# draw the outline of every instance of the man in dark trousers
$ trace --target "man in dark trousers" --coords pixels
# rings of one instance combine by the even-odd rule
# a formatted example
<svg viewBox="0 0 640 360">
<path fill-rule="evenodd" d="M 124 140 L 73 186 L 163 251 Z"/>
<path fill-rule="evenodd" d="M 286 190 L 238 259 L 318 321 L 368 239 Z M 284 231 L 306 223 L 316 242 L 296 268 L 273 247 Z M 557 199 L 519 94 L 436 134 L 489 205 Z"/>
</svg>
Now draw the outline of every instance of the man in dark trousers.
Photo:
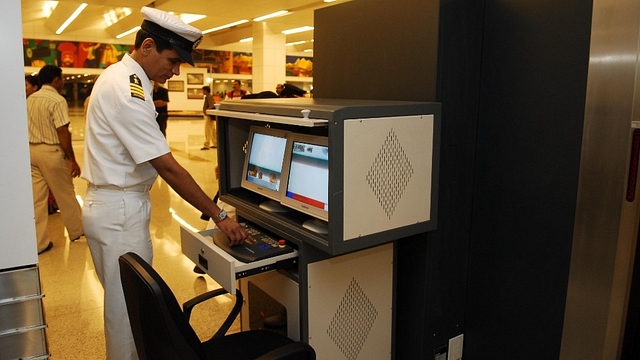
<svg viewBox="0 0 640 360">
<path fill-rule="evenodd" d="M 159 126 L 160 130 L 166 139 L 166 131 L 168 116 L 168 107 L 169 99 L 168 90 L 160 85 L 157 81 L 152 81 L 153 85 L 153 99 L 157 114 L 156 119 Z"/>
</svg>

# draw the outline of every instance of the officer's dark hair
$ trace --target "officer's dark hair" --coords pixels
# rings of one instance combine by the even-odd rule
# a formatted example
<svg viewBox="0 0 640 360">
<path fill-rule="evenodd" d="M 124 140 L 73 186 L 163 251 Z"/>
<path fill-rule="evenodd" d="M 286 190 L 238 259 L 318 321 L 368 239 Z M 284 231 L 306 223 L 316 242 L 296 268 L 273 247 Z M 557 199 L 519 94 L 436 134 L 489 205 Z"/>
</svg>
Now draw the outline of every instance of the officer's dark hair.
<svg viewBox="0 0 640 360">
<path fill-rule="evenodd" d="M 38 77 L 41 85 L 49 84 L 53 83 L 54 79 L 61 78 L 62 74 L 62 70 L 60 67 L 53 65 L 46 65 L 41 68 L 38 74 Z"/>
<path fill-rule="evenodd" d="M 139 50 L 143 42 L 147 38 L 152 38 L 156 45 L 156 49 L 158 53 L 160 53 L 165 50 L 170 50 L 174 49 L 172 45 L 168 41 L 164 39 L 154 35 L 142 29 L 137 32 L 134 44 L 134 49 Z"/>
<path fill-rule="evenodd" d="M 204 86 L 203 85 L 202 90 L 207 92 L 210 93 L 211 93 L 210 87 L 208 86 Z"/>
</svg>

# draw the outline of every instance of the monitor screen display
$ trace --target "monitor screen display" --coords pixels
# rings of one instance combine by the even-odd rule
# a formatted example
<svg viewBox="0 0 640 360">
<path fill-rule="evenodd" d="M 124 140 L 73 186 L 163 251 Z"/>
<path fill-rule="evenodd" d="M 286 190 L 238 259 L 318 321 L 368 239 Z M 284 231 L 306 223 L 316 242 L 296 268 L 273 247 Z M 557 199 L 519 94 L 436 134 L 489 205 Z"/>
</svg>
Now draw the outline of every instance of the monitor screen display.
<svg viewBox="0 0 640 360">
<path fill-rule="evenodd" d="M 277 201 L 280 201 L 280 189 L 284 158 L 289 132 L 282 130 L 262 127 L 252 126 L 249 135 L 249 142 L 244 165 L 241 186 L 255 192 Z"/>
<path fill-rule="evenodd" d="M 283 192 L 280 200 L 282 204 L 324 221 L 328 221 L 329 197 L 329 156 L 328 139 L 324 137 L 291 133 L 285 159 L 284 172 L 286 176 L 286 182 L 283 186 Z"/>
</svg>

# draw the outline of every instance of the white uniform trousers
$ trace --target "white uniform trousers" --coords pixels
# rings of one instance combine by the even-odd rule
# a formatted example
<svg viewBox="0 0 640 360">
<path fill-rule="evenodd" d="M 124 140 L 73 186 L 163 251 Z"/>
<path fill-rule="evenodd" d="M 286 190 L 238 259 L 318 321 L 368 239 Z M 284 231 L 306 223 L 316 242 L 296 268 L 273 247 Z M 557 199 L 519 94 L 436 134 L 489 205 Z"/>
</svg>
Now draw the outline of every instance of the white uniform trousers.
<svg viewBox="0 0 640 360">
<path fill-rule="evenodd" d="M 104 288 L 104 314 L 107 360 L 123 360 L 138 359 L 130 325 L 120 278 L 118 257 L 128 252 L 133 252 L 139 255 L 151 265 L 153 256 L 153 252 L 149 229 L 150 219 L 150 199 L 148 191 L 135 191 L 104 189 L 97 189 L 89 184 L 83 208 L 83 218 L 85 226 L 85 234 L 92 256 L 98 277 Z"/>
<path fill-rule="evenodd" d="M 30 155 L 32 184 L 36 229 L 37 247 L 39 252 L 45 249 L 50 241 L 48 230 L 48 203 L 49 189 L 53 192 L 60 211 L 61 217 L 70 239 L 78 239 L 84 232 L 80 205 L 77 201 L 68 161 L 60 145 L 38 144 L 30 144 Z"/>
</svg>

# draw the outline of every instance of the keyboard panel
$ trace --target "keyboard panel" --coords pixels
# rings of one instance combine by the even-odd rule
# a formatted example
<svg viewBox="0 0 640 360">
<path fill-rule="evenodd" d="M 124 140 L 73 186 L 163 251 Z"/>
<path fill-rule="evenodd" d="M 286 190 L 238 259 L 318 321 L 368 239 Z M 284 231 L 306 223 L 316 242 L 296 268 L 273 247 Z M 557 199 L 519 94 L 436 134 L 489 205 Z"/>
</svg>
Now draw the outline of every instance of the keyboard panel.
<svg viewBox="0 0 640 360">
<path fill-rule="evenodd" d="M 244 227 L 247 232 L 252 236 L 256 243 L 244 243 L 240 245 L 231 247 L 228 236 L 220 230 L 213 234 L 213 243 L 235 258 L 242 262 L 248 263 L 292 252 L 293 248 L 288 244 L 280 245 L 279 240 L 254 226 L 244 222 L 239 224 Z"/>
</svg>

